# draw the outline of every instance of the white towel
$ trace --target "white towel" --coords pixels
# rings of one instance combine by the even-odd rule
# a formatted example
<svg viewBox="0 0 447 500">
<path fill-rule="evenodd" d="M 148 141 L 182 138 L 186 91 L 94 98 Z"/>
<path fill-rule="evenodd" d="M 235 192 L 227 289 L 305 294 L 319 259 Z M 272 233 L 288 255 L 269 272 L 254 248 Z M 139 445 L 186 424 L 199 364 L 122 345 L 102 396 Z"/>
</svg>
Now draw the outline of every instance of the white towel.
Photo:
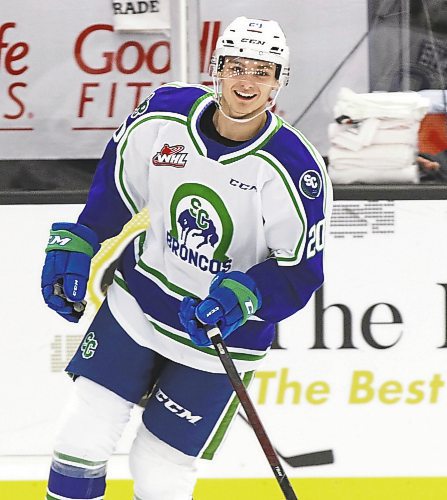
<svg viewBox="0 0 447 500">
<path fill-rule="evenodd" d="M 330 164 L 328 172 L 331 179 L 334 184 L 343 184 L 364 183 L 368 184 L 409 183 L 419 183 L 419 171 L 418 166 L 414 164 L 399 169 L 389 168 L 374 169 L 374 168 L 353 168 L 334 169 Z"/>
<path fill-rule="evenodd" d="M 391 129 L 394 130 L 398 130 L 410 128 L 419 127 L 420 123 L 418 120 L 408 119 L 409 120 L 399 119 L 380 119 L 379 128 L 381 130 L 387 130 Z"/>
<path fill-rule="evenodd" d="M 418 147 L 418 140 L 419 124 L 415 123 L 412 127 L 397 129 L 393 129 L 391 128 L 387 130 L 382 128 L 378 129 L 373 139 L 372 144 L 404 144 L 412 147 L 416 151 Z"/>
<path fill-rule="evenodd" d="M 338 97 L 334 109 L 334 118 L 345 114 L 352 119 L 359 120 L 366 118 L 384 118 L 413 119 L 419 121 L 424 117 L 429 107 L 429 100 L 421 96 L 416 92 L 380 92 L 357 94 L 351 90 L 345 87 L 340 89 Z"/>
<path fill-rule="evenodd" d="M 394 122 L 403 123 L 396 120 L 380 120 L 373 118 L 362 120 L 359 124 L 353 125 L 343 125 L 336 123 L 331 123 L 328 128 L 328 132 L 331 144 L 354 151 L 358 151 L 364 147 L 374 144 L 406 144 L 411 146 L 416 149 L 418 142 L 418 136 L 419 124 L 414 121 L 411 125 L 401 126 Z"/>
<path fill-rule="evenodd" d="M 363 147 L 371 144 L 376 133 L 380 122 L 378 119 L 372 118 L 364 120 L 360 123 L 355 125 L 343 125 L 336 123 L 332 123 L 329 125 L 328 132 L 331 143 L 340 147 L 354 151 L 358 151 Z"/>
<path fill-rule="evenodd" d="M 413 147 L 401 144 L 384 144 L 382 145 L 373 145 L 365 147 L 358 151 L 354 151 L 334 146 L 330 147 L 328 154 L 330 164 L 337 168 L 352 167 L 356 167 L 377 168 L 381 170 L 389 168 L 402 168 L 415 162 L 416 153 Z"/>
<path fill-rule="evenodd" d="M 167 33 L 170 28 L 170 0 L 142 1 L 117 1 L 113 0 L 112 4 L 114 15 L 114 31 L 139 32 L 162 32 Z"/>
</svg>

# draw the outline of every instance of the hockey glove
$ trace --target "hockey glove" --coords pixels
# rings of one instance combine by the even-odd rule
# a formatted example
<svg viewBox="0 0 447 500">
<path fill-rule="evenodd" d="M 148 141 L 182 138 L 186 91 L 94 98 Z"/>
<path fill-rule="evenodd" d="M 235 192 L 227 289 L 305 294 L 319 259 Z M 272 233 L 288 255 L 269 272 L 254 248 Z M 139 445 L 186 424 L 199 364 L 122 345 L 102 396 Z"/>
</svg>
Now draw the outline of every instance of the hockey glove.
<svg viewBox="0 0 447 500">
<path fill-rule="evenodd" d="M 225 338 L 242 325 L 261 307 L 262 302 L 260 293 L 254 281 L 247 274 L 237 271 L 226 273 L 218 273 L 211 284 L 208 296 L 202 301 L 189 297 L 184 298 L 181 305 L 179 315 L 180 321 L 195 344 L 199 346 L 207 346 L 211 344 L 205 329 L 204 324 L 219 326 L 223 338 Z"/>
<path fill-rule="evenodd" d="M 89 276 L 91 259 L 99 249 L 99 243 L 96 234 L 89 228 L 77 223 L 54 223 L 51 229 L 49 240 L 46 250 L 46 257 L 42 273 L 41 282 L 42 294 L 47 305 L 67 320 L 71 322 L 78 322 L 83 313 L 85 306 L 84 300 Z"/>
</svg>

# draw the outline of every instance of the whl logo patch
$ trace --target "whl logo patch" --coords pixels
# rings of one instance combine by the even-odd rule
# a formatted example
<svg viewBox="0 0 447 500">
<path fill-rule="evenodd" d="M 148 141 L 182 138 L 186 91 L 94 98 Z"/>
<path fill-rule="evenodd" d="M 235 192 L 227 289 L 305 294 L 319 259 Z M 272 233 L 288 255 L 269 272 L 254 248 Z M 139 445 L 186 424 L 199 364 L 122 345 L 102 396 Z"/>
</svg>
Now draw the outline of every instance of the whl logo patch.
<svg viewBox="0 0 447 500">
<path fill-rule="evenodd" d="M 179 145 L 169 146 L 168 144 L 164 144 L 163 148 L 153 158 L 153 164 L 157 166 L 172 166 L 178 168 L 182 168 L 186 166 L 187 160 L 186 160 L 188 153 L 181 153 L 184 149 L 184 145 Z"/>
<path fill-rule="evenodd" d="M 83 342 L 81 346 L 82 356 L 85 359 L 89 359 L 93 357 L 98 346 L 98 342 L 95 337 L 95 333 L 93 332 L 89 332 L 85 337 Z"/>
</svg>

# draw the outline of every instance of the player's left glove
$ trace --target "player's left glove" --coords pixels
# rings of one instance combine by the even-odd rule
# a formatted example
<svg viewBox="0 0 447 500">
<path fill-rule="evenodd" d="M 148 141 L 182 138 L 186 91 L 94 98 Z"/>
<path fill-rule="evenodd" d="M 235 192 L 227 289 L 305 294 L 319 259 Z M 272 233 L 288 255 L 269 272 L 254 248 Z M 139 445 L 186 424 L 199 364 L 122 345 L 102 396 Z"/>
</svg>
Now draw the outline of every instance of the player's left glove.
<svg viewBox="0 0 447 500">
<path fill-rule="evenodd" d="M 212 325 L 217 324 L 221 331 L 222 337 L 225 338 L 242 325 L 261 307 L 262 302 L 261 295 L 253 279 L 243 272 L 233 271 L 228 273 L 218 273 L 211 283 L 209 294 L 203 301 L 190 297 L 184 298 L 181 304 L 179 315 L 180 321 L 195 344 L 199 346 L 207 346 L 212 345 L 203 326 L 207 324 Z"/>
</svg>

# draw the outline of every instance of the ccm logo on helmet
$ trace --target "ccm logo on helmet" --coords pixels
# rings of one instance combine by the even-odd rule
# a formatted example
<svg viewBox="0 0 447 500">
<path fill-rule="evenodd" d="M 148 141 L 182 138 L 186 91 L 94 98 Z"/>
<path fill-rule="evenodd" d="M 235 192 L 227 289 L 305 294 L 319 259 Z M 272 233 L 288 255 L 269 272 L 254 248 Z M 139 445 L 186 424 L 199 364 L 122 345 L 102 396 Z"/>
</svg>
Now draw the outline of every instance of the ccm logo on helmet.
<svg viewBox="0 0 447 500">
<path fill-rule="evenodd" d="M 255 39 L 242 38 L 240 42 L 249 43 L 260 45 L 265 45 L 265 41 L 263 41 Z"/>
</svg>

